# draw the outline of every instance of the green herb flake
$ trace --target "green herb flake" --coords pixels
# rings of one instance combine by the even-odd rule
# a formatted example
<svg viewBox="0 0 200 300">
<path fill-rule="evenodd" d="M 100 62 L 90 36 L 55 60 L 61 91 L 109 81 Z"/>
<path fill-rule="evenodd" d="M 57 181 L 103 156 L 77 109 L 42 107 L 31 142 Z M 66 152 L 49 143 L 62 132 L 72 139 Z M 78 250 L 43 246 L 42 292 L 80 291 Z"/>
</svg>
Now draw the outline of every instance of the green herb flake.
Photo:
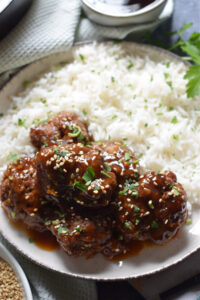
<svg viewBox="0 0 200 300">
<path fill-rule="evenodd" d="M 18 109 L 17 108 L 17 106 L 15 105 L 11 108 L 14 110 Z"/>
<path fill-rule="evenodd" d="M 19 126 L 22 126 L 26 128 L 28 127 L 25 125 L 26 119 L 23 119 L 19 118 L 17 122 L 18 127 Z"/>
<path fill-rule="evenodd" d="M 115 80 L 115 79 L 112 75 L 111 80 L 114 84 Z"/>
<path fill-rule="evenodd" d="M 140 219 L 136 219 L 135 221 L 135 225 L 138 225 L 140 223 Z"/>
<path fill-rule="evenodd" d="M 172 124 L 177 124 L 178 122 L 178 120 L 176 116 L 174 116 L 171 121 Z"/>
<path fill-rule="evenodd" d="M 111 167 L 105 163 L 104 162 L 104 166 L 107 172 L 110 172 L 111 171 Z"/>
<path fill-rule="evenodd" d="M 47 226 L 51 225 L 51 221 L 47 220 L 49 221 L 47 221 L 43 224 L 45 224 L 45 226 Z"/>
<path fill-rule="evenodd" d="M 175 196 L 179 196 L 180 194 L 180 193 L 174 186 L 172 190 L 172 191 Z"/>
<path fill-rule="evenodd" d="M 134 230 L 133 229 L 131 222 L 128 221 L 124 223 L 124 226 L 130 230 Z"/>
<path fill-rule="evenodd" d="M 151 74 L 150 81 L 151 83 L 154 79 L 154 76 L 152 75 Z"/>
<path fill-rule="evenodd" d="M 75 230 L 79 232 L 82 232 L 83 230 L 80 225 L 79 225 L 75 227 Z"/>
<path fill-rule="evenodd" d="M 169 73 L 164 73 L 164 77 L 166 81 L 169 77 L 170 76 Z"/>
<path fill-rule="evenodd" d="M 93 181 L 95 177 L 95 173 L 93 167 L 89 166 L 86 171 L 83 175 L 82 177 L 85 182 L 87 183 Z"/>
<path fill-rule="evenodd" d="M 191 219 L 187 219 L 186 221 L 186 225 L 188 225 L 192 224 L 192 220 Z"/>
<path fill-rule="evenodd" d="M 63 233 L 64 234 L 70 231 L 69 230 L 67 227 L 59 227 L 57 231 L 58 235 L 59 234 Z"/>
<path fill-rule="evenodd" d="M 12 160 L 14 164 L 18 164 L 16 163 L 18 162 L 20 158 L 18 154 L 14 154 L 10 153 L 6 156 L 7 158 Z"/>
<path fill-rule="evenodd" d="M 28 243 L 34 243 L 34 238 L 33 237 L 29 237 L 28 241 L 30 242 Z"/>
<path fill-rule="evenodd" d="M 81 131 L 80 127 L 78 126 L 74 126 L 72 132 L 69 132 L 68 135 L 70 137 L 78 137 L 80 135 Z"/>
<path fill-rule="evenodd" d="M 2 113 L 0 113 L 0 117 L 3 117 L 5 115 Z"/>
<path fill-rule="evenodd" d="M 136 204 L 134 207 L 134 216 L 135 216 L 140 213 L 140 209 Z"/>
<path fill-rule="evenodd" d="M 154 220 L 151 225 L 152 228 L 155 229 L 159 228 L 159 227 L 158 223 Z"/>
<path fill-rule="evenodd" d="M 173 107 L 169 107 L 169 111 L 173 111 L 175 109 Z"/>
<path fill-rule="evenodd" d="M 82 191 L 82 192 L 87 193 L 87 191 L 85 186 L 82 182 L 78 181 L 75 181 L 73 185 L 74 189 L 76 187 L 77 188 Z"/>
<path fill-rule="evenodd" d="M 16 212 L 12 211 L 11 213 L 12 219 L 15 219 L 16 217 Z"/>
<path fill-rule="evenodd" d="M 166 64 L 166 68 L 169 68 L 171 64 L 171 62 L 167 62 Z"/>
<path fill-rule="evenodd" d="M 126 161 L 130 160 L 131 154 L 128 152 L 126 152 L 125 155 L 125 159 Z"/>
<path fill-rule="evenodd" d="M 107 172 L 103 171 L 101 171 L 101 174 L 105 175 L 106 177 L 111 178 L 111 177 Z"/>
<path fill-rule="evenodd" d="M 168 81 L 166 82 L 168 86 L 169 86 L 172 91 L 173 89 L 172 81 Z"/>
<path fill-rule="evenodd" d="M 146 124 L 143 126 L 148 127 L 148 123 L 144 123 Z"/>
<path fill-rule="evenodd" d="M 132 61 L 130 59 L 129 61 L 129 66 L 128 64 L 127 69 L 132 69 L 130 68 L 134 67 L 134 65 Z"/>
<path fill-rule="evenodd" d="M 177 141 L 179 140 L 179 136 L 177 135 L 172 135 L 172 138 Z"/>
<path fill-rule="evenodd" d="M 118 116 L 117 115 L 113 115 L 112 118 L 112 120 L 114 120 L 118 118 Z"/>
<path fill-rule="evenodd" d="M 83 64 L 84 63 L 85 65 L 85 59 L 84 55 L 80 54 L 79 55 L 79 56 Z"/>
<path fill-rule="evenodd" d="M 82 112 L 85 117 L 87 114 L 86 110 L 84 109 L 83 108 Z"/>
</svg>

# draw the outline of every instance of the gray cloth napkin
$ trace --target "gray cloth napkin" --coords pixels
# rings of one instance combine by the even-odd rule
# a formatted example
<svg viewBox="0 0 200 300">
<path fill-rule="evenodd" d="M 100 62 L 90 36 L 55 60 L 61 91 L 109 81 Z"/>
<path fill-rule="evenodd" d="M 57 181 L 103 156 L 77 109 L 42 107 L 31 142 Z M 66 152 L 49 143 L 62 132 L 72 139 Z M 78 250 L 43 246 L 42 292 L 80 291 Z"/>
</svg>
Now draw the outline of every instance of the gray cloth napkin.
<svg viewBox="0 0 200 300">
<path fill-rule="evenodd" d="M 173 10 L 173 0 L 168 0 L 167 4 L 161 15 L 153 22 L 144 24 L 119 27 L 111 27 L 101 26 L 91 22 L 82 14 L 81 16 L 81 6 L 79 0 L 69 0 L 71 1 L 61 0 L 58 1 L 54 0 L 33 0 L 33 4 L 27 13 L 16 27 L 12 31 L 9 35 L 0 42 L 0 85 L 1 87 L 18 68 L 50 54 L 64 51 L 64 50 L 75 42 L 79 41 L 92 40 L 96 39 L 101 40 L 106 38 L 115 39 L 123 39 L 132 34 L 135 39 L 139 37 L 140 38 L 145 32 L 154 30 L 159 24 L 169 18 Z"/>
</svg>

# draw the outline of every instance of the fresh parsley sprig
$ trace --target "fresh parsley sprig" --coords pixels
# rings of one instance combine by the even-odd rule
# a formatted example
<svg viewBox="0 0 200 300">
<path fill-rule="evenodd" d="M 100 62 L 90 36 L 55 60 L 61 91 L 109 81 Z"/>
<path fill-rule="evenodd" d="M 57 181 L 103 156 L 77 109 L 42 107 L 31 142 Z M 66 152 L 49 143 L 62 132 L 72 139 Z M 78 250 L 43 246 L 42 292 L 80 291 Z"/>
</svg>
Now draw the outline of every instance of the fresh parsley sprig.
<svg viewBox="0 0 200 300">
<path fill-rule="evenodd" d="M 200 33 L 195 32 L 190 36 L 188 40 L 183 40 L 183 33 L 193 25 L 193 23 L 187 23 L 189 24 L 184 24 L 180 30 L 178 31 L 172 32 L 172 34 L 176 34 L 179 37 L 177 42 L 169 49 L 172 50 L 177 49 L 182 51 L 182 52 L 187 54 L 187 56 L 183 58 L 194 63 L 194 65 L 191 65 L 188 70 L 187 70 L 185 75 L 184 78 L 188 80 L 187 84 L 186 85 L 187 90 L 186 90 L 188 99 L 189 98 L 191 98 L 195 96 L 200 96 Z"/>
</svg>

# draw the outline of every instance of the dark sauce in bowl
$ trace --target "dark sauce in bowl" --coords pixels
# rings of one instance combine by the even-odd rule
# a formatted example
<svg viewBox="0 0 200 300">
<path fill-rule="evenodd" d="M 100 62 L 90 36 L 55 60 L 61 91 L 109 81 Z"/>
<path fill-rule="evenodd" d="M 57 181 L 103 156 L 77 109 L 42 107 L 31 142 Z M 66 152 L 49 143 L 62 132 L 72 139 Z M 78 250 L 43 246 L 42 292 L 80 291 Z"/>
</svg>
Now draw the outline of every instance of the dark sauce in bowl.
<svg viewBox="0 0 200 300">
<path fill-rule="evenodd" d="M 154 2 L 156 0 L 99 0 L 99 2 L 112 6 L 123 6 L 121 7 L 129 6 L 130 8 L 130 5 L 133 10 L 138 10 L 145 7 L 146 6 Z"/>
</svg>

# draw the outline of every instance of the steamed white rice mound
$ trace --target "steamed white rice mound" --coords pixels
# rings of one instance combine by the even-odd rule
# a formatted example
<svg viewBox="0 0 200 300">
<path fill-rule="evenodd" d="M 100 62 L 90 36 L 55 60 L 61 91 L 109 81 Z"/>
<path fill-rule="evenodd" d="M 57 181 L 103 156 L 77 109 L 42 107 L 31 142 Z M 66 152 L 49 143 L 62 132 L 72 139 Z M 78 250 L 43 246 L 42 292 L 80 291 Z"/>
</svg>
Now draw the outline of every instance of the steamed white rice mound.
<svg viewBox="0 0 200 300">
<path fill-rule="evenodd" d="M 26 87 L 21 93 L 13 98 L 8 112 L 0 120 L 0 143 L 1 147 L 0 160 L 0 177 L 14 154 L 23 155 L 29 155 L 35 151 L 29 140 L 29 128 L 40 120 L 47 119 L 50 114 L 65 110 L 77 112 L 81 119 L 88 122 L 90 131 L 96 140 L 124 140 L 136 153 L 140 158 L 141 165 L 146 169 L 160 171 L 169 169 L 176 173 L 179 182 L 183 184 L 191 203 L 200 203 L 200 98 L 187 99 L 185 86 L 186 82 L 183 78 L 186 68 L 182 62 L 164 60 L 156 61 L 146 55 L 130 53 L 123 44 L 115 44 L 111 43 L 101 44 L 93 44 L 83 46 L 75 50 L 73 63 L 56 67 Z"/>
</svg>

